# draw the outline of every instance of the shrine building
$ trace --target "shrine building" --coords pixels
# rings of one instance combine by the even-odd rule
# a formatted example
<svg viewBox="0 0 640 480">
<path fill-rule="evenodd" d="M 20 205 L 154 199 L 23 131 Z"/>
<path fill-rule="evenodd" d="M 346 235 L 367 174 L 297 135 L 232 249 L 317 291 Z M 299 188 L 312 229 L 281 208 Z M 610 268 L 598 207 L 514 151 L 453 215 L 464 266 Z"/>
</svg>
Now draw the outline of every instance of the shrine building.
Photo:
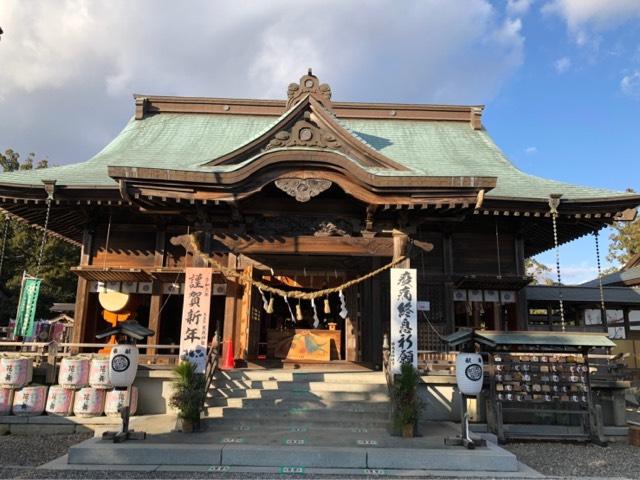
<svg viewBox="0 0 640 480">
<path fill-rule="evenodd" d="M 564 183 L 529 175 L 516 168 L 495 144 L 482 124 L 483 106 L 463 106 L 333 102 L 332 90 L 310 72 L 288 88 L 285 100 L 230 99 L 135 95 L 134 116 L 107 146 L 86 162 L 44 169 L 0 174 L 0 210 L 37 227 L 46 227 L 51 234 L 82 248 L 78 265 L 72 269 L 78 278 L 73 342 L 95 342 L 95 335 L 108 327 L 97 295 L 104 289 L 129 294 L 128 314 L 157 333 L 147 341 L 154 345 L 180 344 L 185 267 L 204 266 L 201 258 L 173 238 L 197 232 L 202 251 L 227 267 L 280 289 L 311 291 L 344 284 L 399 259 L 418 271 L 418 350 L 443 350 L 442 337 L 463 326 L 494 330 L 526 330 L 528 326 L 526 258 L 554 247 L 553 217 L 557 214 L 557 241 L 564 243 L 599 230 L 616 220 L 633 220 L 639 195 Z M 317 359 L 312 350 L 292 353 L 286 349 L 293 331 L 313 330 L 331 339 L 332 350 L 325 360 L 380 365 L 383 334 L 389 330 L 389 272 L 383 272 L 346 290 L 312 302 L 277 297 L 267 309 L 271 296 L 235 278 L 213 272 L 210 312 L 209 339 L 218 331 L 238 362 L 257 360 Z M 173 350 L 147 350 L 154 359 L 175 355 Z M 592 329 L 575 321 L 567 330 Z"/>
</svg>

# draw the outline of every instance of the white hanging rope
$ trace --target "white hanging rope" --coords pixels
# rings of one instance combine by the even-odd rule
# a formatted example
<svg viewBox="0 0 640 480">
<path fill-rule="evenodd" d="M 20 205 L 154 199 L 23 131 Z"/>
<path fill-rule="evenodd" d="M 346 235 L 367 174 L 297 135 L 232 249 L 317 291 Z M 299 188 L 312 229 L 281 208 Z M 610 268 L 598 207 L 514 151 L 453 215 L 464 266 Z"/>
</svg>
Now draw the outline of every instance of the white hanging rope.
<svg viewBox="0 0 640 480">
<path fill-rule="evenodd" d="M 558 288 L 560 312 L 561 318 L 561 329 L 564 333 L 566 328 L 565 322 L 563 297 L 561 276 L 560 257 L 560 253 L 557 229 L 557 219 L 558 213 L 557 209 L 560 202 L 560 197 L 552 195 L 549 201 L 551 212 L 556 259 L 557 287 Z"/>
<path fill-rule="evenodd" d="M 50 217 L 51 206 L 52 202 L 52 198 L 50 196 L 47 200 L 47 206 L 45 219 L 43 233 L 39 252 L 35 272 L 36 279 L 39 275 L 40 270 L 44 253 L 44 250 L 48 234 L 48 225 Z"/>
<path fill-rule="evenodd" d="M 600 255 L 599 240 L 599 231 L 597 230 L 593 232 L 595 243 L 597 263 L 597 267 L 599 287 L 600 294 L 601 314 L 601 321 L 603 326 L 603 330 L 608 333 L 608 321 L 606 311 L 605 301 L 604 296 L 604 291 L 602 279 L 602 275 Z"/>
</svg>

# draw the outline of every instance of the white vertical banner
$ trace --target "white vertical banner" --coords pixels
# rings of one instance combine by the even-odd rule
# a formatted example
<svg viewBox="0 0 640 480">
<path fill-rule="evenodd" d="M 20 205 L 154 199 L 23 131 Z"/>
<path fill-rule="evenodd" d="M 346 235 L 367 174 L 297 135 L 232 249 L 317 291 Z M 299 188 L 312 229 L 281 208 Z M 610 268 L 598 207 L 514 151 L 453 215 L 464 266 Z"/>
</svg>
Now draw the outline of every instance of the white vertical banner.
<svg viewBox="0 0 640 480">
<path fill-rule="evenodd" d="M 391 296 L 390 303 L 391 308 L 390 317 L 391 321 L 390 348 L 390 360 L 392 373 L 400 373 L 402 363 L 410 363 L 417 369 L 417 269 L 410 269 L 391 268 L 390 273 L 390 292 Z"/>
<path fill-rule="evenodd" d="M 210 307 L 212 280 L 212 268 L 186 268 L 182 319 L 180 343 L 180 357 L 197 365 L 197 373 L 205 373 Z"/>
</svg>

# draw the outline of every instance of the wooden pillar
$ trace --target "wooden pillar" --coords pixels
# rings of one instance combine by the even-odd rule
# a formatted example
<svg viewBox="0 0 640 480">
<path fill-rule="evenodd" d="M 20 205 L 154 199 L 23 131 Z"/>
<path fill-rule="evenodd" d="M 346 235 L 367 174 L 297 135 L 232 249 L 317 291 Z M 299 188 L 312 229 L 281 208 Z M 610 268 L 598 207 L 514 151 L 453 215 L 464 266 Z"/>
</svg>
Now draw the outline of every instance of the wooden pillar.
<svg viewBox="0 0 640 480">
<path fill-rule="evenodd" d="M 630 327 L 630 320 L 629 315 L 630 309 L 628 306 L 624 306 L 626 307 L 623 307 L 623 317 L 625 333 L 625 339 L 629 339 L 631 330 Z"/>
<path fill-rule="evenodd" d="M 444 284 L 444 316 L 448 332 L 455 332 L 455 314 L 453 298 L 453 292 L 454 288 L 453 281 L 453 252 L 452 233 L 447 231 L 443 233 Z"/>
<path fill-rule="evenodd" d="M 518 330 L 526 330 L 528 322 L 528 308 L 526 291 L 526 287 L 516 292 L 516 322 Z M 521 277 L 526 275 L 525 268 L 524 243 L 524 239 L 522 235 L 518 234 L 515 238 L 515 256 L 516 274 Z"/>
<path fill-rule="evenodd" d="M 401 231 L 397 230 L 393 230 L 392 234 L 393 242 L 393 261 L 397 260 L 402 257 L 407 257 L 401 262 L 395 265 L 395 268 L 410 268 L 410 260 L 407 256 L 408 252 L 409 238 L 407 234 Z"/>
<path fill-rule="evenodd" d="M 89 281 L 81 277 L 78 277 L 74 317 L 74 324 L 72 338 L 72 343 L 83 343 L 86 330 L 87 311 L 89 296 Z M 86 227 L 83 232 L 83 237 L 80 258 L 80 266 L 91 265 L 93 242 L 93 234 Z M 73 349 L 72 352 L 77 353 L 79 349 Z"/>
<path fill-rule="evenodd" d="M 147 345 L 155 345 L 159 344 L 161 321 L 160 317 L 161 313 L 160 309 L 162 304 L 162 283 L 157 279 L 153 281 L 149 312 L 149 322 L 148 327 L 155 332 L 155 335 L 147 337 Z M 156 232 L 154 260 L 154 267 L 159 268 L 164 267 L 166 240 L 166 231 L 162 229 Z M 147 355 L 156 355 L 156 349 L 147 349 Z"/>
<path fill-rule="evenodd" d="M 233 345 L 234 339 L 235 320 L 238 308 L 238 298 L 240 286 L 236 280 L 227 278 L 227 292 L 225 302 L 225 309 L 222 335 L 223 339 L 222 357 L 223 361 L 227 358 L 228 350 L 231 345 Z M 228 253 L 227 266 L 230 268 L 237 268 L 237 256 L 232 253 Z"/>
</svg>

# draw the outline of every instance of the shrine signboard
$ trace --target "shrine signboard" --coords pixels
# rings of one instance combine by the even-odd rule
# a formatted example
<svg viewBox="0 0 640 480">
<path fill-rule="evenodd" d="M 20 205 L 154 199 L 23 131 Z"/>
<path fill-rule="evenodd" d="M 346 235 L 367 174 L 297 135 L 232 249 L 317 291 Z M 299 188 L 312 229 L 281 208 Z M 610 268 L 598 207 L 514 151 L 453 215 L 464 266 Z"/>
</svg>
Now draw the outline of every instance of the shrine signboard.
<svg viewBox="0 0 640 480">
<path fill-rule="evenodd" d="M 417 369 L 417 269 L 408 269 L 392 268 L 390 272 L 390 289 L 391 297 L 390 301 L 391 309 L 390 360 L 392 373 L 400 373 L 401 365 L 405 363 L 410 363 Z"/>
<path fill-rule="evenodd" d="M 205 373 L 207 357 L 207 344 L 209 324 L 212 283 L 212 268 L 185 268 L 185 281 L 180 343 L 180 357 L 195 364 L 197 368 L 196 373 Z"/>
</svg>

